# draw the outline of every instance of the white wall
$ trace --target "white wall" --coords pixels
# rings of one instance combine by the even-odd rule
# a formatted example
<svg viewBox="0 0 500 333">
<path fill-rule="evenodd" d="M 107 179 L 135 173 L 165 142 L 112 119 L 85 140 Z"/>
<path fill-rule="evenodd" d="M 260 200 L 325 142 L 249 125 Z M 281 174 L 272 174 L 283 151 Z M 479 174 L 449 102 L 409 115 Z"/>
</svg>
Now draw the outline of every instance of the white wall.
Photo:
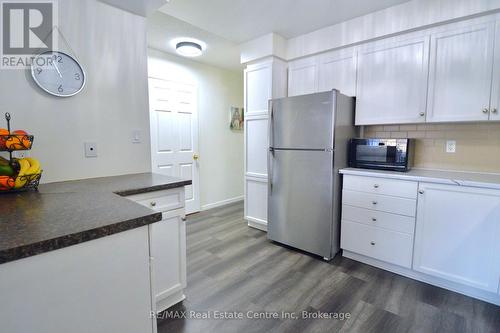
<svg viewBox="0 0 500 333">
<path fill-rule="evenodd" d="M 0 127 L 5 127 L 3 113 L 9 111 L 12 115 L 13 129 L 25 129 L 36 136 L 31 156 L 40 159 L 44 170 L 42 181 L 46 182 L 150 171 L 149 116 L 148 117 L 146 23 L 144 18 L 93 0 L 59 0 L 59 23 L 60 29 L 86 70 L 88 79 L 86 87 L 79 95 L 63 99 L 50 96 L 32 84 L 32 80 L 27 71 L 19 70 L 0 70 Z M 84 141 L 97 142 L 99 158 L 84 158 Z M 140 144 L 131 144 L 131 137 L 134 129 L 141 129 L 144 141 Z M 59 50 L 68 51 L 64 44 L 60 41 Z"/>
<path fill-rule="evenodd" d="M 234 199 L 242 199 L 243 191 L 243 132 L 229 130 L 229 111 L 231 106 L 243 107 L 243 73 L 239 71 L 232 71 L 203 64 L 156 50 L 150 49 L 148 53 L 148 66 L 149 74 L 156 77 L 195 84 L 198 92 L 199 150 L 200 160 L 200 194 L 202 210 L 208 208 L 215 204 Z"/>
</svg>

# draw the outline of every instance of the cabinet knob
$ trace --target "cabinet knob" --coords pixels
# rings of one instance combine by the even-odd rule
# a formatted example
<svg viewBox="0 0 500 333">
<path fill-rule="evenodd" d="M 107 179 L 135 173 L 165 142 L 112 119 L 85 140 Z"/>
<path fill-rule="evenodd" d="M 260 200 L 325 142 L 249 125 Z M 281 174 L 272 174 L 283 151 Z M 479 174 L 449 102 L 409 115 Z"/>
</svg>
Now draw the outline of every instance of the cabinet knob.
<svg viewBox="0 0 500 333">
<path fill-rule="evenodd" d="M 379 184 L 375 184 L 372 186 L 376 189 L 379 188 Z"/>
<path fill-rule="evenodd" d="M 486 114 L 489 112 L 489 109 L 487 108 L 485 108 L 481 111 Z"/>
<path fill-rule="evenodd" d="M 181 220 L 184 222 L 187 220 L 186 217 L 182 217 Z"/>
<path fill-rule="evenodd" d="M 157 202 L 154 201 L 150 202 L 150 205 L 153 207 L 157 206 L 156 205 L 156 203 Z"/>
<path fill-rule="evenodd" d="M 424 190 L 419 190 L 418 193 L 420 194 L 424 194 Z"/>
<path fill-rule="evenodd" d="M 193 160 L 197 161 L 199 159 L 199 155 L 197 154 L 193 154 Z"/>
<path fill-rule="evenodd" d="M 421 117 L 425 116 L 425 113 L 424 112 L 420 112 L 419 114 Z"/>
<path fill-rule="evenodd" d="M 372 220 L 374 222 L 378 221 L 377 220 L 377 219 L 373 217 Z"/>
<path fill-rule="evenodd" d="M 372 201 L 372 204 L 375 205 L 377 204 L 377 201 Z"/>
<path fill-rule="evenodd" d="M 499 111 L 495 108 L 492 108 L 491 111 L 491 113 L 495 114 Z"/>
<path fill-rule="evenodd" d="M 373 246 L 376 244 L 375 241 L 371 241 L 370 244 Z"/>
</svg>

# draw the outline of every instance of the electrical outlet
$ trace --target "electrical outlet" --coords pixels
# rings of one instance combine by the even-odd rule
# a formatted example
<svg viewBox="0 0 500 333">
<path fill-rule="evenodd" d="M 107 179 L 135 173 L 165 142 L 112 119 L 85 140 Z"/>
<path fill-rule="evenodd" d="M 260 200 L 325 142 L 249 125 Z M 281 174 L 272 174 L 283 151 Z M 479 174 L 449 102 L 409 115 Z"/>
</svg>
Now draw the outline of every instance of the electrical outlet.
<svg viewBox="0 0 500 333">
<path fill-rule="evenodd" d="M 132 133 L 132 143 L 141 143 L 142 141 L 142 134 L 141 130 L 134 130 Z"/>
<path fill-rule="evenodd" d="M 13 151 L 12 153 L 12 157 L 15 158 L 20 159 L 28 157 L 30 157 L 30 153 L 27 149 L 26 151 Z"/>
<path fill-rule="evenodd" d="M 93 142 L 86 142 L 85 144 L 84 142 L 85 150 L 85 157 L 89 158 L 92 157 L 97 157 L 97 144 Z"/>
<path fill-rule="evenodd" d="M 456 151 L 456 141 L 454 140 L 450 140 L 446 141 L 446 152 L 449 153 L 455 153 Z"/>
</svg>

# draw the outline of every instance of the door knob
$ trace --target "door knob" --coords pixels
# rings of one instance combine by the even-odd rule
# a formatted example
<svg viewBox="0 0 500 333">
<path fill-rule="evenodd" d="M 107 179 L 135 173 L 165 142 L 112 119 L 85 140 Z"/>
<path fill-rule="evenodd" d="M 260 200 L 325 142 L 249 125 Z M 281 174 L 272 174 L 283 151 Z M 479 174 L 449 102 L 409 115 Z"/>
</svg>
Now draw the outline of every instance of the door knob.
<svg viewBox="0 0 500 333">
<path fill-rule="evenodd" d="M 419 114 L 422 118 L 425 114 L 424 112 L 420 112 Z"/>
<path fill-rule="evenodd" d="M 370 244 L 373 246 L 376 244 L 375 241 L 371 241 Z"/>
<path fill-rule="evenodd" d="M 197 154 L 193 154 L 193 160 L 195 160 L 195 161 L 199 159 L 199 155 Z"/>
<path fill-rule="evenodd" d="M 485 108 L 481 111 L 486 114 L 487 113 L 489 112 L 488 108 Z"/>
</svg>

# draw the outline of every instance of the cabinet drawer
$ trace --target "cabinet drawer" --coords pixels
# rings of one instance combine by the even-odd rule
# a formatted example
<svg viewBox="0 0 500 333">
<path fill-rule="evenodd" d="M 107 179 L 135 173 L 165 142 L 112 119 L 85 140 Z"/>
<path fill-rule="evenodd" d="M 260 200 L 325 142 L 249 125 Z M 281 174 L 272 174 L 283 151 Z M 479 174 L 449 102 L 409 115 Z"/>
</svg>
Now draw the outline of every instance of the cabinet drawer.
<svg viewBox="0 0 500 333">
<path fill-rule="evenodd" d="M 184 207 L 184 191 L 183 187 L 178 189 L 175 189 L 151 192 L 129 196 L 125 197 L 144 206 L 148 207 L 157 211 L 164 212 Z"/>
<path fill-rule="evenodd" d="M 411 181 L 406 181 L 373 177 L 345 175 L 344 174 L 343 187 L 345 189 L 370 193 L 401 197 L 405 198 L 416 199 L 418 183 Z"/>
<path fill-rule="evenodd" d="M 342 220 L 341 233 L 341 248 L 349 251 L 401 266 L 411 268 L 413 239 L 412 235 L 391 231 L 354 222 Z"/>
<path fill-rule="evenodd" d="M 416 200 L 375 194 L 347 190 L 343 190 L 343 204 L 380 211 L 408 216 L 415 217 L 416 213 Z"/>
<path fill-rule="evenodd" d="M 414 233 L 415 222 L 415 218 L 412 217 L 394 214 L 368 209 L 346 205 L 342 205 L 342 219 L 345 220 L 356 222 L 375 227 L 380 227 L 394 231 L 412 234 Z"/>
</svg>

